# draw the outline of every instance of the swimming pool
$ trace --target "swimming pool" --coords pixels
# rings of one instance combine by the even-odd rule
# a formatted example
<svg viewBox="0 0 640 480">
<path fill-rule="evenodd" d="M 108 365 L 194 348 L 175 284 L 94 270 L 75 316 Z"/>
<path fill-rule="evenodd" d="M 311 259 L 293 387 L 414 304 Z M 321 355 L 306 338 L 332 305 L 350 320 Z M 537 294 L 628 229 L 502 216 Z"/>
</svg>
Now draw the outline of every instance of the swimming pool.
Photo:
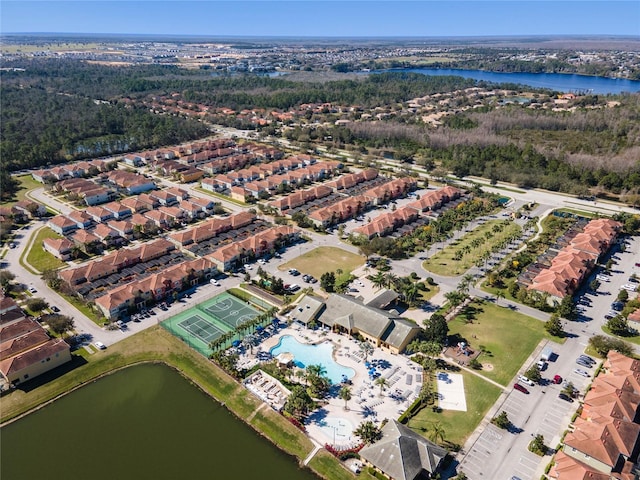
<svg viewBox="0 0 640 480">
<path fill-rule="evenodd" d="M 350 379 L 355 375 L 355 371 L 351 368 L 340 365 L 332 358 L 333 344 L 328 341 L 315 345 L 304 344 L 299 342 L 291 335 L 284 335 L 280 339 L 277 345 L 270 349 L 270 353 L 275 356 L 283 352 L 290 352 L 294 357 L 294 364 L 300 368 L 305 368 L 310 365 L 321 365 L 326 369 L 327 375 L 332 384 L 339 384 L 342 380 L 343 375 Z"/>
</svg>

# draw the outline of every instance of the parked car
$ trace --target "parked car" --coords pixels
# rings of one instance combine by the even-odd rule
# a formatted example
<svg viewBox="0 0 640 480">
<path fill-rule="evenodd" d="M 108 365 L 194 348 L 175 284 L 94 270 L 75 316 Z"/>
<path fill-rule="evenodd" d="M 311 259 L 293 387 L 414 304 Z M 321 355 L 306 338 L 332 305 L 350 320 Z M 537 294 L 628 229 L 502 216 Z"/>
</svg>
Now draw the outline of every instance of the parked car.
<svg viewBox="0 0 640 480">
<path fill-rule="evenodd" d="M 99 341 L 96 341 L 94 344 L 98 349 L 103 350 L 107 348 L 106 345 Z"/>
<path fill-rule="evenodd" d="M 583 354 L 578 357 L 579 358 L 586 361 L 591 364 L 594 365 L 597 363 L 593 358 L 587 355 Z"/>
<path fill-rule="evenodd" d="M 210 282 L 212 285 L 216 286 L 220 286 L 220 285 L 219 281 L 215 279 L 211 279 Z"/>
<path fill-rule="evenodd" d="M 584 377 L 590 377 L 590 375 L 587 371 L 580 369 L 575 369 L 574 372 Z"/>
<path fill-rule="evenodd" d="M 264 265 L 268 262 L 263 258 L 261 258 L 257 260 L 258 263 L 262 265 Z"/>
<path fill-rule="evenodd" d="M 535 383 L 524 375 L 519 375 L 518 378 L 519 381 L 526 384 L 530 386 L 535 386 Z"/>
<path fill-rule="evenodd" d="M 563 379 L 562 378 L 560 375 L 554 375 L 553 380 L 552 380 L 554 384 L 561 384 Z"/>
<path fill-rule="evenodd" d="M 523 393 L 528 394 L 529 394 L 529 391 L 523 386 L 518 383 L 515 383 L 513 388 Z"/>
<path fill-rule="evenodd" d="M 59 312 L 60 312 L 60 310 L 57 306 L 53 305 L 50 307 L 52 311 L 56 313 Z"/>
<path fill-rule="evenodd" d="M 589 368 L 593 367 L 591 366 L 593 365 L 589 362 L 580 358 L 576 359 L 576 364 Z"/>
<path fill-rule="evenodd" d="M 624 284 L 621 288 L 626 290 L 630 292 L 635 292 L 637 285 L 633 284 L 634 283 L 630 283 L 628 284 Z"/>
<path fill-rule="evenodd" d="M 566 394 L 561 392 L 557 397 L 563 400 L 568 402 L 573 403 L 573 398 L 572 398 Z"/>
<path fill-rule="evenodd" d="M 616 301 L 611 304 L 611 308 L 616 311 L 622 311 L 624 307 L 624 303 L 623 303 L 619 301 Z"/>
<path fill-rule="evenodd" d="M 539 359 L 536 364 L 540 371 L 544 371 L 546 369 L 547 365 L 547 364 L 544 359 Z"/>
<path fill-rule="evenodd" d="M 632 276 L 628 278 L 628 281 L 632 283 L 640 283 L 640 280 L 637 280 L 639 279 L 633 276 Z"/>
<path fill-rule="evenodd" d="M 293 268 L 292 268 L 288 270 L 288 273 L 292 275 L 292 276 L 296 276 L 300 275 L 300 273 L 297 269 Z"/>
<path fill-rule="evenodd" d="M 31 286 L 29 286 L 28 289 L 29 292 L 33 293 L 37 293 L 37 289 L 35 287 Z"/>
</svg>

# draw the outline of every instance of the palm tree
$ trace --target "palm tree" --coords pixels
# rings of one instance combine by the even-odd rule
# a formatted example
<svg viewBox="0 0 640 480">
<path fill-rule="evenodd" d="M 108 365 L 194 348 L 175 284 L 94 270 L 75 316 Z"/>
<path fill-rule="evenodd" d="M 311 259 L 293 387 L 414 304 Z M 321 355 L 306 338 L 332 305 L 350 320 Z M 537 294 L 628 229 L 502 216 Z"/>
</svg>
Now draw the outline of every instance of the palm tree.
<svg viewBox="0 0 640 480">
<path fill-rule="evenodd" d="M 460 305 L 464 300 L 464 295 L 457 291 L 452 291 L 450 292 L 449 292 L 444 295 L 445 297 L 454 308 Z"/>
<path fill-rule="evenodd" d="M 367 341 L 363 341 L 358 344 L 361 351 L 363 352 L 364 356 L 364 361 L 366 362 L 368 358 L 368 355 L 372 354 L 374 350 L 372 346 Z"/>
<path fill-rule="evenodd" d="M 396 275 L 391 272 L 387 272 L 384 276 L 385 283 L 388 289 L 391 289 L 397 285 L 398 281 L 399 280 L 397 275 Z"/>
<path fill-rule="evenodd" d="M 348 401 L 352 398 L 350 387 L 344 386 L 340 389 L 339 394 L 339 398 L 345 401 L 345 403 L 344 410 L 348 410 L 348 404 L 347 406 Z"/>
<path fill-rule="evenodd" d="M 374 383 L 379 386 L 380 386 L 380 394 L 378 395 L 382 396 L 383 394 L 384 387 L 387 386 L 388 382 L 386 378 L 382 377 L 378 377 L 375 381 Z"/>
<path fill-rule="evenodd" d="M 444 442 L 445 436 L 445 431 L 441 424 L 439 423 L 434 423 L 430 431 L 429 436 L 430 440 L 431 440 L 435 443 L 439 443 L 438 440 L 440 440 L 440 442 Z"/>
<path fill-rule="evenodd" d="M 367 421 L 361 423 L 355 431 L 354 429 L 354 434 L 358 436 L 364 443 L 369 444 L 373 443 L 380 437 L 381 433 L 380 429 L 371 421 Z"/>
<path fill-rule="evenodd" d="M 496 304 L 499 304 L 499 300 L 505 298 L 505 295 L 504 290 L 501 289 L 496 292 Z"/>
<path fill-rule="evenodd" d="M 376 289 L 379 290 L 385 286 L 386 282 L 386 277 L 384 273 L 382 272 L 377 272 L 376 274 L 368 277 L 371 282 Z"/>
</svg>

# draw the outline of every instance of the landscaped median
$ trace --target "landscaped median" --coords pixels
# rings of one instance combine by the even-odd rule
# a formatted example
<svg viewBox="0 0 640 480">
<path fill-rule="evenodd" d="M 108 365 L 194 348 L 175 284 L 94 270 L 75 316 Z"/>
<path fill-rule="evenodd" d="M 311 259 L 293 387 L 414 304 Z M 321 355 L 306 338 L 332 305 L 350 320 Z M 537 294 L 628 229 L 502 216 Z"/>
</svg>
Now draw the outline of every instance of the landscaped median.
<svg viewBox="0 0 640 480">
<path fill-rule="evenodd" d="M 0 399 L 2 423 L 21 415 L 102 376 L 122 368 L 141 362 L 162 362 L 174 368 L 242 419 L 248 418 L 261 404 L 259 400 L 219 368 L 160 327 L 154 326 L 119 342 L 85 359 L 79 356 L 73 358 L 78 366 L 57 377 L 30 390 L 16 390 Z M 270 409 L 261 409 L 253 418 L 250 425 L 284 451 L 297 457 L 300 463 L 312 452 L 313 446 L 309 438 L 283 417 Z M 332 456 L 326 455 L 316 464 L 312 461 L 309 466 L 317 473 L 328 479 L 354 478 Z"/>
</svg>

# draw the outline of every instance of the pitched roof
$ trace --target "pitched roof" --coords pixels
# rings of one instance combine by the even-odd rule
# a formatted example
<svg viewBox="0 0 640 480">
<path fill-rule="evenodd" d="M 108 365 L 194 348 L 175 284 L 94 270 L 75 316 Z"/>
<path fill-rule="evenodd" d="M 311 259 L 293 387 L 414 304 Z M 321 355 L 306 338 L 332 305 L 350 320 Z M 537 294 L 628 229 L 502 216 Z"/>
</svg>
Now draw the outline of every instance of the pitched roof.
<svg viewBox="0 0 640 480">
<path fill-rule="evenodd" d="M 363 458 L 390 477 L 399 480 L 413 480 L 424 471 L 434 473 L 447 453 L 445 449 L 436 445 L 423 437 L 417 434 L 407 427 L 392 419 L 382 429 L 382 439 L 363 448 L 359 453 Z"/>
<path fill-rule="evenodd" d="M 0 370 L 6 377 L 40 361 L 46 358 L 66 350 L 69 351 L 69 345 L 62 339 L 53 339 L 37 347 L 12 357 L 6 359 L 0 362 Z"/>
</svg>

